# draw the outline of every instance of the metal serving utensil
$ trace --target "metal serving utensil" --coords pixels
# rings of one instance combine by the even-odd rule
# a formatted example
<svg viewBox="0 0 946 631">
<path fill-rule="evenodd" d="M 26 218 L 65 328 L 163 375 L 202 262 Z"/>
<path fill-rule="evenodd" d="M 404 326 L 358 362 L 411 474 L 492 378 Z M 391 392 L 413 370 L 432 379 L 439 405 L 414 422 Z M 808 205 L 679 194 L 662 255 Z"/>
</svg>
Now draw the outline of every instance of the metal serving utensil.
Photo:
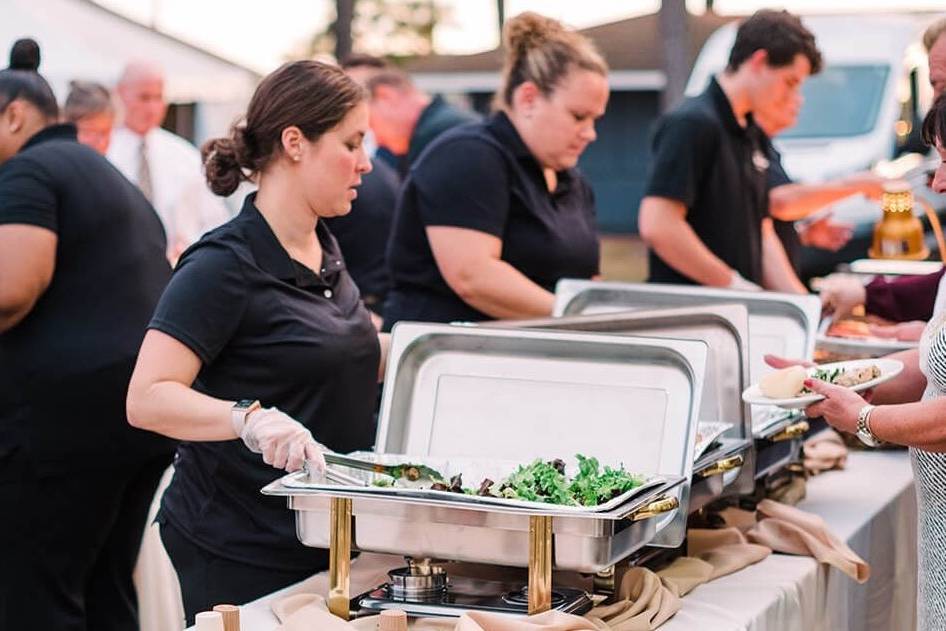
<svg viewBox="0 0 946 631">
<path fill-rule="evenodd" d="M 393 465 L 386 465 L 332 453 L 323 453 L 326 464 L 332 464 L 384 474 L 396 479 L 404 478 L 410 481 L 415 481 L 423 479 L 428 479 L 435 482 L 443 482 L 447 479 L 438 471 L 425 465 L 408 463 Z"/>
</svg>

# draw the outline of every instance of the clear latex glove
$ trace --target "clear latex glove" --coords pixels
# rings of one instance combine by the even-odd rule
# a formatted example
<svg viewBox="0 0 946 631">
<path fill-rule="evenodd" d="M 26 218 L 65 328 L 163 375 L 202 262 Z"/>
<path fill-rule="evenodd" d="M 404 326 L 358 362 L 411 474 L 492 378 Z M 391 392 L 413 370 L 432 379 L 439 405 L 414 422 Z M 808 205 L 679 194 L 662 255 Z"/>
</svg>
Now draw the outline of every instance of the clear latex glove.
<svg viewBox="0 0 946 631">
<path fill-rule="evenodd" d="M 824 311 L 832 313 L 835 320 L 848 316 L 857 307 L 863 305 L 866 301 L 866 290 L 861 281 L 855 278 L 843 276 L 833 276 L 825 279 L 820 285 L 819 291 Z"/>
<path fill-rule="evenodd" d="M 263 408 L 249 414 L 240 436 L 243 441 L 252 452 L 262 454 L 264 462 L 274 467 L 291 472 L 302 469 L 304 461 L 310 461 L 310 467 L 315 466 L 324 469 L 324 460 L 321 446 L 315 441 L 310 432 L 300 423 L 276 408 Z"/>
<path fill-rule="evenodd" d="M 744 278 L 737 272 L 733 269 L 732 274 L 732 278 L 729 284 L 726 288 L 729 289 L 745 291 L 761 291 L 762 287 Z"/>
</svg>

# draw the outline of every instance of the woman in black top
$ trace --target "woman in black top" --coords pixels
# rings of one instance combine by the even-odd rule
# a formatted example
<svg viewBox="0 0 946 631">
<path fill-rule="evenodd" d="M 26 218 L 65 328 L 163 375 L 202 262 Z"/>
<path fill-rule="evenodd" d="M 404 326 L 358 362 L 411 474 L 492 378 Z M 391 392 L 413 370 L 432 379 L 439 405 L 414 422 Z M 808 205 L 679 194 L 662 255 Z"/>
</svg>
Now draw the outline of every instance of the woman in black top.
<svg viewBox="0 0 946 631">
<path fill-rule="evenodd" d="M 281 498 L 262 496 L 259 489 L 279 476 L 271 466 L 291 471 L 321 459 L 320 443 L 338 452 L 372 447 L 374 436 L 373 414 L 381 356 L 379 338 L 324 219 L 348 213 L 362 177 L 371 167 L 361 143 L 369 120 L 362 90 L 336 67 L 307 60 L 286 65 L 262 80 L 249 105 L 245 123 L 234 128 L 230 137 L 211 140 L 203 149 L 208 184 L 216 194 L 229 195 L 247 175 L 258 182 L 258 192 L 248 196 L 241 213 L 184 252 L 151 321 L 129 389 L 128 404 L 130 422 L 182 440 L 175 463 L 175 474 L 164 496 L 158 518 L 162 539 L 179 576 L 187 619 L 219 602 L 245 603 L 328 567 L 327 551 L 301 546 L 296 537 L 293 516 Z"/>
<path fill-rule="evenodd" d="M 0 507 L 0 629 L 138 630 L 136 595 L 131 579 L 151 499 L 174 451 L 174 441 L 128 426 L 125 413 L 125 393 L 145 327 L 171 272 L 164 256 L 166 243 L 159 219 L 142 194 L 98 153 L 77 142 L 75 126 L 57 124 L 58 107 L 47 82 L 37 73 L 38 47 L 29 40 L 15 44 L 10 69 L 0 71 Z"/>
<path fill-rule="evenodd" d="M 527 12 L 507 22 L 503 36 L 507 55 L 499 98 L 499 112 L 487 121 L 449 130 L 429 146 L 412 169 L 402 192 L 387 256 L 394 283 L 384 310 L 385 328 L 400 320 L 452 321 L 551 315 L 555 283 L 563 277 L 589 278 L 598 274 L 599 253 L 593 197 L 589 185 L 574 167 L 586 146 L 595 139 L 594 121 L 604 114 L 608 97 L 607 66 L 592 44 L 580 34 L 565 30 L 558 22 Z"/>
</svg>

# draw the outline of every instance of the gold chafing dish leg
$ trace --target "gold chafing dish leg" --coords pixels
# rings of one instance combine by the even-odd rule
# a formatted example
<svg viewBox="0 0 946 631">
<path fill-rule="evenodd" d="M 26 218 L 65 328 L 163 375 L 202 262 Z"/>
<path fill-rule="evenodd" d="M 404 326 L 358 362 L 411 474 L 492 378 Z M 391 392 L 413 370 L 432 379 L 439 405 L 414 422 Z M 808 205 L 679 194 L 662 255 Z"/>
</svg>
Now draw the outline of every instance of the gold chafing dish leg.
<svg viewBox="0 0 946 631">
<path fill-rule="evenodd" d="M 348 498 L 332 498 L 330 512 L 330 556 L 328 608 L 331 613 L 345 620 L 349 620 L 350 610 L 350 600 L 349 596 L 350 580 L 351 548 L 351 526 L 352 500 Z"/>
<path fill-rule="evenodd" d="M 528 613 L 531 615 L 547 611 L 551 608 L 552 576 L 552 516 L 530 516 L 529 539 L 530 543 L 528 577 Z"/>
</svg>

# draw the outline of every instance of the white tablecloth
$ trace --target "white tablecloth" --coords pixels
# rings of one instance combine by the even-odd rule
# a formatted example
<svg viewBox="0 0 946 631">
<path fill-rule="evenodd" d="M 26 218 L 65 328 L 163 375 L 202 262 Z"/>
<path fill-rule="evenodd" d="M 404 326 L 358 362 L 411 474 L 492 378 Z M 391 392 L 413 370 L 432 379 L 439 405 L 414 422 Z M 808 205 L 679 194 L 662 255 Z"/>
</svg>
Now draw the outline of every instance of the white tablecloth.
<svg viewBox="0 0 946 631">
<path fill-rule="evenodd" d="M 822 516 L 835 533 L 871 564 L 871 579 L 861 586 L 836 570 L 819 566 L 813 559 L 775 554 L 760 563 L 698 587 L 683 599 L 682 609 L 660 631 L 841 631 L 903 631 L 915 628 L 916 508 L 909 458 L 906 452 L 851 453 L 846 471 L 831 471 L 808 481 L 808 497 L 798 507 Z M 270 631 L 279 625 L 269 608 L 274 600 L 296 592 L 327 593 L 327 578 L 323 573 L 242 607 L 243 631 Z M 402 564 L 402 558 L 364 553 L 352 565 L 352 594 L 371 587 L 384 580 L 385 570 Z"/>
</svg>

